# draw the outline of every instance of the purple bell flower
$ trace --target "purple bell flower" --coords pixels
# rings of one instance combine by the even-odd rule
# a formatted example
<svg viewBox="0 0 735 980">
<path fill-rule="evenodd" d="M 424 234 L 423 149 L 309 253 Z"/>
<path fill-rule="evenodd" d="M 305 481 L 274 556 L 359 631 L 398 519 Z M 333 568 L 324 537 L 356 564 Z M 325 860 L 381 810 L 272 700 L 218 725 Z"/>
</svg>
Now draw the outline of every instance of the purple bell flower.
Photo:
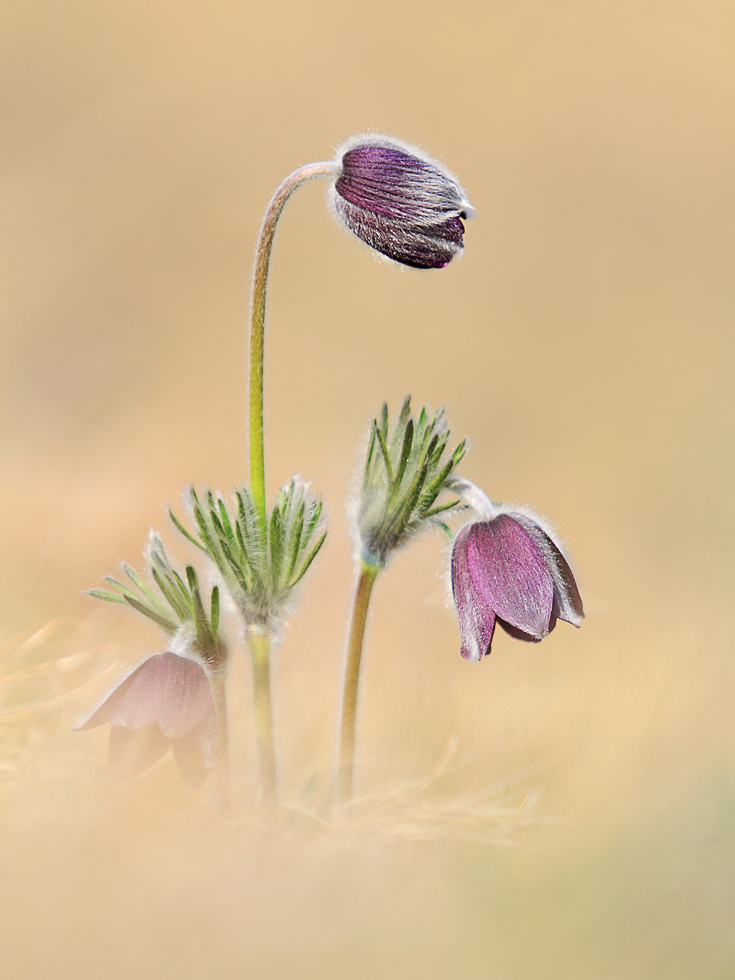
<svg viewBox="0 0 735 980">
<path fill-rule="evenodd" d="M 457 481 L 457 487 L 468 502 L 486 519 L 465 526 L 456 537 L 452 550 L 451 567 L 452 590 L 458 616 L 462 644 L 460 653 L 465 659 L 476 662 L 489 653 L 496 622 L 515 638 L 537 642 L 550 633 L 559 618 L 579 627 L 584 617 L 583 604 L 569 565 L 551 531 L 540 519 L 521 508 L 492 504 L 482 492 L 467 481 Z"/>
<path fill-rule="evenodd" d="M 373 249 L 402 264 L 421 269 L 442 268 L 463 250 L 464 220 L 475 213 L 458 181 L 442 166 L 415 148 L 395 139 L 375 134 L 354 137 L 338 149 L 336 165 L 339 173 L 331 190 L 331 201 L 338 216 L 350 230 Z"/>
<path fill-rule="evenodd" d="M 110 722 L 109 763 L 116 777 L 131 777 L 141 773 L 159 759 L 171 744 L 177 765 L 186 783 L 195 790 L 201 785 L 210 770 L 217 767 L 216 745 L 217 724 L 210 682 L 210 670 L 203 662 L 188 653 L 184 656 L 171 652 L 152 655 L 129 673 L 107 696 L 88 718 L 75 725 L 75 730 L 87 730 Z"/>
</svg>

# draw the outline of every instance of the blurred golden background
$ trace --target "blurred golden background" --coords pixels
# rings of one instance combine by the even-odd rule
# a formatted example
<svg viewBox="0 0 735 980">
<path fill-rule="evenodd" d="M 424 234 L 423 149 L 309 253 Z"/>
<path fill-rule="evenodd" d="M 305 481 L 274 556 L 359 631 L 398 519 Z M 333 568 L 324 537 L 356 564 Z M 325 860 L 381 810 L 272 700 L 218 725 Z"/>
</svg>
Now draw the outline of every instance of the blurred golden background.
<svg viewBox="0 0 735 980">
<path fill-rule="evenodd" d="M 3 138 L 1 642 L 1 954 L 9 976 L 28 978 L 346 978 L 364 980 L 723 978 L 735 973 L 733 658 L 733 287 L 735 11 L 721 0 L 549 0 L 298 4 L 176 0 L 6 0 L 0 11 Z M 261 215 L 276 184 L 299 164 L 328 157 L 343 138 L 370 129 L 418 143 L 457 173 L 479 215 L 467 227 L 465 256 L 444 271 L 420 274 L 376 261 L 330 219 L 316 181 L 290 202 L 275 240 L 266 339 L 267 476 L 272 490 L 297 471 L 326 497 L 332 531 L 277 655 L 276 705 L 286 817 L 270 829 L 253 814 L 254 767 L 245 658 L 235 666 L 240 813 L 223 822 L 214 815 L 210 786 L 193 795 L 169 761 L 131 783 L 115 783 L 106 770 L 106 730 L 70 733 L 75 714 L 108 682 L 112 665 L 162 648 L 158 631 L 80 594 L 126 560 L 137 566 L 149 526 L 166 529 L 165 509 L 190 481 L 225 489 L 246 478 L 244 401 L 249 267 Z M 589 613 L 581 632 L 562 624 L 538 647 L 497 636 L 491 657 L 476 666 L 461 661 L 456 623 L 444 606 L 445 545 L 429 535 L 398 556 L 377 587 L 369 631 L 361 704 L 361 791 L 380 803 L 348 828 L 304 815 L 328 785 L 353 572 L 345 507 L 364 427 L 384 399 L 395 405 L 410 391 L 416 404 L 446 405 L 454 433 L 472 440 L 462 471 L 497 499 L 526 504 L 552 519 L 568 543 Z"/>
</svg>

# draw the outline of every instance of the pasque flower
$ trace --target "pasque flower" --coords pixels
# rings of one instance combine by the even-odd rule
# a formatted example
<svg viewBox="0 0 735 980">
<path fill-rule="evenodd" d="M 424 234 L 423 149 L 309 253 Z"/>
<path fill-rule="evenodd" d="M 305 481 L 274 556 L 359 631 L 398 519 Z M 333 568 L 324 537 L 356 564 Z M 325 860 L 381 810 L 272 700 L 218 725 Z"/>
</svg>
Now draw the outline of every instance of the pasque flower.
<svg viewBox="0 0 735 980">
<path fill-rule="evenodd" d="M 474 213 L 464 191 L 451 173 L 417 149 L 396 139 L 379 135 L 364 135 L 351 138 L 337 152 L 338 175 L 331 189 L 331 200 L 337 214 L 350 230 L 371 247 L 399 263 L 418 268 L 443 268 L 463 249 L 464 220 Z"/>
<path fill-rule="evenodd" d="M 210 682 L 210 669 L 203 661 L 188 652 L 184 654 L 168 651 L 149 657 L 126 676 L 106 697 L 90 716 L 75 726 L 78 731 L 110 723 L 109 761 L 113 772 L 120 777 L 129 777 L 141 773 L 159 759 L 171 744 L 177 765 L 186 783 L 193 788 L 199 788 L 209 771 L 217 767 L 216 745 L 217 737 L 217 723 Z"/>
<path fill-rule="evenodd" d="M 441 492 L 453 489 L 453 472 L 465 453 L 464 440 L 449 454 L 445 454 L 450 434 L 444 422 L 443 409 L 430 414 L 424 407 L 414 416 L 409 395 L 405 400 L 399 413 L 391 423 L 387 403 L 373 421 L 365 457 L 362 483 L 356 510 L 359 551 L 359 571 L 347 652 L 340 737 L 338 784 L 339 801 L 346 804 L 351 797 L 355 762 L 356 724 L 361 661 L 369 604 L 375 581 L 393 551 L 404 545 L 425 527 L 433 525 L 449 531 L 443 520 L 461 502 L 456 499 L 437 504 Z"/>
<path fill-rule="evenodd" d="M 462 657 L 476 662 L 489 653 L 496 622 L 514 637 L 531 641 L 541 640 L 553 629 L 558 618 L 580 627 L 584 614 L 582 602 L 570 567 L 551 531 L 541 519 L 522 508 L 492 504 L 482 491 L 468 481 L 456 480 L 455 487 L 483 519 L 467 525 L 458 533 L 452 549 L 451 570 L 452 589 L 460 627 Z"/>
</svg>

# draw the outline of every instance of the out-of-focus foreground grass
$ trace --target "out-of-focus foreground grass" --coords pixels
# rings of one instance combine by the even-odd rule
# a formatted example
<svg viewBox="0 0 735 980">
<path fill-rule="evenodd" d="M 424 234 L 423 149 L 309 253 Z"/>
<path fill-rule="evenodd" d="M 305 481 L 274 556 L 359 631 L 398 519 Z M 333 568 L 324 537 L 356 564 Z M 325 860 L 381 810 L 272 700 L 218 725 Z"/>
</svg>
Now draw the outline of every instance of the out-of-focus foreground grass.
<svg viewBox="0 0 735 980">
<path fill-rule="evenodd" d="M 729 978 L 735 969 L 735 848 L 733 466 L 732 11 L 717 3 L 460 3 L 451 17 L 462 38 L 449 38 L 444 4 L 375 3 L 368 14 L 327 0 L 310 7 L 216 3 L 19 1 L 4 4 L 2 205 L 7 236 L 3 321 L 0 567 L 0 956 L 9 976 L 63 978 L 476 978 Z M 226 489 L 244 478 L 245 281 L 261 212 L 276 183 L 295 165 L 326 156 L 337 141 L 369 127 L 422 143 L 458 173 L 477 209 L 462 262 L 424 276 L 373 261 L 325 216 L 321 188 L 307 186 L 285 212 L 274 255 L 267 333 L 266 415 L 270 488 L 299 471 L 329 502 L 332 532 L 278 651 L 275 677 L 283 809 L 274 825 L 257 815 L 247 659 L 238 651 L 232 681 L 237 812 L 219 818 L 210 786 L 191 794 L 168 759 L 133 782 L 114 782 L 106 768 L 106 730 L 72 733 L 73 718 L 105 690 L 118 664 L 162 649 L 157 630 L 80 594 L 124 560 L 137 564 L 149 525 L 165 528 L 165 508 L 190 481 Z M 360 730 L 360 796 L 352 821 L 336 820 L 327 808 L 352 572 L 345 510 L 360 437 L 370 414 L 412 392 L 415 403 L 446 404 L 455 434 L 472 438 L 463 471 L 496 498 L 528 504 L 554 519 L 568 543 L 590 614 L 580 632 L 564 624 L 534 647 L 498 635 L 491 657 L 477 666 L 460 661 L 456 625 L 444 606 L 444 544 L 428 536 L 397 557 L 377 587 L 366 656 Z M 192 557 L 166 529 L 174 553 Z"/>
</svg>

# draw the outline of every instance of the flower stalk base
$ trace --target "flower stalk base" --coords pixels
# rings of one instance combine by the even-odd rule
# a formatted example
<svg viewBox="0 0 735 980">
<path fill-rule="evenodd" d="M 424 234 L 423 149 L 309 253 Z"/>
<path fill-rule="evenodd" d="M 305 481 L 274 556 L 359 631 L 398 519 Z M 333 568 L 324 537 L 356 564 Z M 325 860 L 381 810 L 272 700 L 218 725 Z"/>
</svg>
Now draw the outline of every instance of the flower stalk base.
<svg viewBox="0 0 735 980">
<path fill-rule="evenodd" d="M 337 799 L 340 804 L 348 803 L 352 797 L 353 787 L 357 703 L 361 660 L 368 609 L 371 595 L 376 578 L 382 566 L 371 565 L 361 561 L 359 578 L 356 592 L 350 633 L 345 678 L 340 735 L 338 776 L 337 783 Z"/>
<path fill-rule="evenodd" d="M 217 798 L 219 810 L 224 813 L 229 811 L 232 806 L 230 779 L 229 748 L 229 735 L 226 693 L 226 672 L 222 670 L 213 677 L 212 685 L 217 723 L 217 750 L 218 764 L 217 777 L 218 781 Z"/>
<path fill-rule="evenodd" d="M 251 654 L 256 741 L 260 776 L 260 804 L 266 808 L 273 808 L 277 802 L 276 767 L 270 677 L 270 635 L 251 627 L 248 633 L 248 642 Z"/>
</svg>

